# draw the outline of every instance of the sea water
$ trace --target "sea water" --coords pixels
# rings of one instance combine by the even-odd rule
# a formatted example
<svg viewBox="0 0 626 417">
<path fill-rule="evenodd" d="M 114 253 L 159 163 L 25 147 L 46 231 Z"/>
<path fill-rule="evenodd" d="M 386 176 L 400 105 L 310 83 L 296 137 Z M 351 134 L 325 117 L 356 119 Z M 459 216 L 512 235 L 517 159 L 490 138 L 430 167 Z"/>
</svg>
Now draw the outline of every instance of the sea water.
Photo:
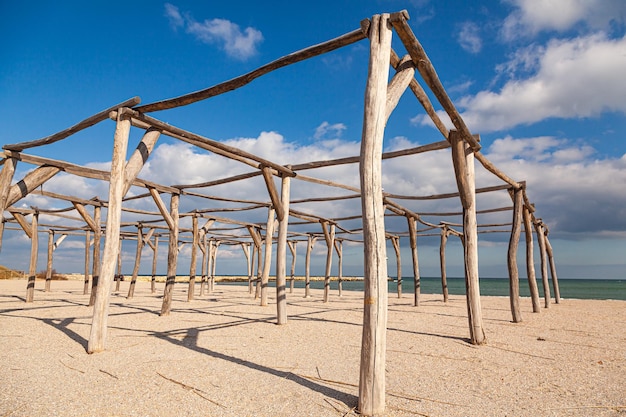
<svg viewBox="0 0 626 417">
<path fill-rule="evenodd" d="M 605 299 L 626 300 L 626 280 L 580 279 L 559 279 L 560 298 L 585 299 Z M 480 278 L 480 294 L 487 296 L 509 296 L 509 278 Z M 441 278 L 423 277 L 420 281 L 421 293 L 432 294 L 442 294 Z M 465 282 L 463 278 L 447 278 L 448 294 L 455 295 L 465 295 Z M 363 280 L 354 281 L 343 281 L 342 288 L 347 291 L 363 291 Z M 413 277 L 404 277 L 402 281 L 402 293 L 412 293 L 414 288 Z M 527 279 L 520 277 L 520 296 L 529 297 L 530 293 Z M 397 282 L 389 279 L 388 284 L 390 294 L 397 293 Z M 314 289 L 323 289 L 324 281 L 312 280 L 310 286 Z M 537 284 L 540 296 L 543 297 L 543 288 L 541 279 L 537 279 Z M 338 283 L 334 278 L 330 283 L 331 291 L 337 291 Z M 304 282 L 300 280 L 295 280 L 295 288 L 304 288 Z M 552 281 L 550 279 L 550 294 L 553 299 L 554 294 Z M 269 286 L 274 287 L 276 282 L 270 281 Z M 289 280 L 286 285 L 289 287 Z M 236 283 L 240 285 L 245 283 Z"/>
</svg>

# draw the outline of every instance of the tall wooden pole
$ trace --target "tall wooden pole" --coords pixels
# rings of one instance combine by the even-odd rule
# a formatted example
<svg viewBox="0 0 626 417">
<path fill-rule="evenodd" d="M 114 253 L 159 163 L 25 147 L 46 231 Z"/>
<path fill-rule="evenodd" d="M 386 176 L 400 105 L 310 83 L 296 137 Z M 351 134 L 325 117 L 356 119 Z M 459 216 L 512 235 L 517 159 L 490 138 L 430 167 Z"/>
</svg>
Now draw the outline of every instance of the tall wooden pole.
<svg viewBox="0 0 626 417">
<path fill-rule="evenodd" d="M 441 273 L 442 291 L 443 299 L 444 303 L 448 302 L 449 297 L 447 281 L 446 258 L 446 246 L 449 233 L 446 225 L 441 229 L 440 252 L 440 267 Z"/>
<path fill-rule="evenodd" d="M 134 297 L 134 292 L 138 275 L 139 269 L 140 269 L 141 255 L 143 247 L 143 240 L 144 238 L 143 233 L 142 226 L 141 224 L 137 226 L 137 241 L 135 259 L 129 290 L 127 295 L 127 299 L 130 299 Z"/>
<path fill-rule="evenodd" d="M 523 189 L 517 189 L 512 191 L 513 203 L 513 211 L 512 228 L 509 242 L 508 251 L 507 262 L 509 274 L 509 287 L 510 305 L 512 316 L 512 322 L 517 323 L 522 322 L 522 318 L 519 303 L 519 273 L 517 263 L 517 253 L 521 231 L 523 203 Z"/>
<path fill-rule="evenodd" d="M 152 269 L 151 272 L 152 272 L 151 279 L 151 292 L 153 295 L 156 291 L 156 277 L 157 263 L 158 249 L 159 241 L 159 237 L 157 234 L 155 237 L 153 249 Z"/>
<path fill-rule="evenodd" d="M 334 249 L 335 229 L 335 224 L 328 225 L 328 222 L 321 222 L 327 246 L 327 254 L 325 271 L 324 286 L 324 295 L 323 302 L 326 303 L 329 301 L 332 258 Z"/>
<path fill-rule="evenodd" d="M 115 273 L 115 265 L 119 249 L 120 227 L 122 203 L 124 188 L 124 171 L 128 140 L 131 125 L 130 118 L 122 112 L 118 112 L 114 141 L 111 170 L 105 238 L 105 244 L 102 263 L 101 275 L 97 286 L 91 330 L 87 350 L 89 354 L 104 351 L 106 342 L 109 301 L 111 284 Z"/>
<path fill-rule="evenodd" d="M 199 233 L 198 226 L 198 219 L 195 214 L 192 218 L 192 234 L 193 232 L 190 265 L 189 281 L 187 301 L 192 301 L 194 298 L 195 286 L 197 263 L 197 253 Z"/>
<path fill-rule="evenodd" d="M 409 241 L 411 249 L 412 256 L 412 260 L 414 283 L 414 306 L 418 307 L 420 303 L 421 287 L 421 280 L 419 268 L 419 264 L 417 244 L 417 226 L 416 224 L 417 220 L 412 216 L 407 216 L 408 227 L 409 233 Z"/>
<path fill-rule="evenodd" d="M 288 245 L 291 253 L 292 258 L 290 273 L 290 293 L 293 293 L 294 289 L 295 274 L 296 260 L 296 247 L 297 241 L 288 241 Z"/>
<path fill-rule="evenodd" d="M 343 244 L 343 240 L 335 240 L 334 245 L 335 243 L 335 247 L 338 257 L 338 296 L 342 298 L 342 292 L 343 276 L 342 272 L 343 268 L 343 258 L 342 254 Z"/>
<path fill-rule="evenodd" d="M 84 275 L 84 279 L 83 294 L 86 295 L 89 293 L 89 286 L 90 276 L 89 272 L 90 258 L 90 240 L 91 234 L 90 230 L 86 230 L 85 235 L 85 248 Z"/>
<path fill-rule="evenodd" d="M 373 16 L 369 28 L 370 50 L 369 68 L 365 96 L 363 129 L 361 145 L 359 169 L 360 176 L 364 247 L 364 310 L 360 368 L 358 410 L 363 415 L 370 416 L 383 413 L 385 409 L 385 376 L 387 309 L 387 279 L 386 248 L 382 186 L 382 146 L 385 126 L 387 85 L 392 35 L 387 14 Z"/>
<path fill-rule="evenodd" d="M 533 311 L 535 313 L 540 313 L 540 304 L 534 264 L 534 259 L 533 236 L 530 210 L 524 206 L 523 215 L 524 228 L 526 245 L 526 256 L 527 276 Z"/>
<path fill-rule="evenodd" d="M 101 208 L 99 204 L 94 207 L 94 223 L 96 224 L 96 228 L 94 231 L 93 254 L 92 259 L 92 283 L 90 297 L 89 306 L 95 305 L 97 290 L 99 283 L 101 264 L 100 260 L 101 256 L 100 252 L 101 244 L 102 230 L 100 225 L 101 221 Z"/>
<path fill-rule="evenodd" d="M 265 245 L 263 268 L 263 272 L 261 278 L 261 297 L 260 306 L 268 306 L 268 285 L 270 269 L 271 265 L 272 247 L 275 219 L 275 209 L 271 206 L 268 210 L 268 217 L 266 230 Z"/>
<path fill-rule="evenodd" d="M 47 261 L 46 273 L 45 292 L 50 292 L 50 282 L 52 278 L 53 251 L 54 234 L 54 230 L 49 230 L 48 235 Z"/>
<path fill-rule="evenodd" d="M 36 273 L 38 252 L 38 218 L 39 214 L 36 210 L 32 215 L 31 232 L 31 249 L 29 269 L 29 273 L 27 285 L 26 300 L 27 303 L 33 302 L 34 298 L 34 293 L 36 277 Z"/>
<path fill-rule="evenodd" d="M 544 305 L 545 309 L 550 307 L 551 299 L 550 289 L 548 277 L 548 271 L 546 259 L 546 251 L 545 236 L 543 228 L 541 222 L 535 222 L 535 227 L 539 248 L 540 254 L 541 270 L 542 280 L 542 284 L 544 292 Z"/>
<path fill-rule="evenodd" d="M 179 194 L 172 194 L 170 204 L 170 215 L 173 225 L 169 232 L 167 274 L 161 311 L 159 315 L 164 316 L 170 315 L 171 310 L 172 296 L 175 283 L 177 265 L 179 226 Z"/>
<path fill-rule="evenodd" d="M 120 291 L 120 287 L 122 276 L 122 250 L 123 240 L 121 237 L 119 240 L 119 248 L 117 254 L 117 272 L 114 276 L 114 280 L 116 283 L 115 287 L 115 291 L 116 293 Z"/>
<path fill-rule="evenodd" d="M 548 234 L 546 229 L 545 240 L 546 250 L 549 262 L 552 281 L 554 293 L 555 303 L 558 304 L 560 303 L 560 291 L 558 282 L 558 278 L 556 270 L 556 266 L 553 253 L 553 250 L 548 238 Z"/>
<path fill-rule="evenodd" d="M 280 204 L 282 205 L 282 209 L 279 213 L 279 226 L 276 255 L 276 280 L 277 324 L 282 325 L 287 323 L 286 275 L 286 260 L 287 238 L 289 216 L 290 184 L 291 177 L 283 174 L 282 179 Z"/>
<path fill-rule="evenodd" d="M 470 339 L 472 344 L 481 344 L 485 343 L 480 297 L 478 265 L 478 239 L 476 213 L 474 159 L 474 155 L 467 144 L 456 130 L 451 130 L 449 137 L 451 146 L 455 175 L 463 209 L 463 231 L 466 292 Z"/>
<path fill-rule="evenodd" d="M 392 245 L 394 249 L 396 257 L 397 282 L 397 297 L 400 298 L 402 297 L 402 270 L 401 263 L 400 244 L 400 240 L 398 236 L 392 236 L 391 239 Z"/>
<path fill-rule="evenodd" d="M 317 238 L 309 234 L 307 242 L 307 249 L 305 257 L 305 293 L 304 297 L 307 298 L 311 297 L 310 290 L 310 267 L 311 255 L 315 242 Z"/>
</svg>

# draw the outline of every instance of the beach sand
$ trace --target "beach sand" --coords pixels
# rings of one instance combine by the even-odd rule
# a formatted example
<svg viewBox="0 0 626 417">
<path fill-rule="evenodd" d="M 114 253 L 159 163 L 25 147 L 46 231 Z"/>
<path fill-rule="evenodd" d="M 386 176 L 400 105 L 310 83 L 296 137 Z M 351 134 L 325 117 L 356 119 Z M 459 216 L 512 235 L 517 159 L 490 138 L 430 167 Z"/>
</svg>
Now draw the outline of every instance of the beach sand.
<svg viewBox="0 0 626 417">
<path fill-rule="evenodd" d="M 80 281 L 53 281 L 51 293 L 42 292 L 43 282 L 37 281 L 34 303 L 24 304 L 26 280 L 0 280 L 0 416 L 354 416 L 357 403 L 362 314 L 362 293 L 345 291 L 341 298 L 332 290 L 330 303 L 322 303 L 322 291 L 313 290 L 313 297 L 305 300 L 303 288 L 288 294 L 288 325 L 275 325 L 275 288 L 270 288 L 270 307 L 261 307 L 244 286 L 216 285 L 214 292 L 186 303 L 186 284 L 176 284 L 171 316 L 159 317 L 163 284 L 159 284 L 157 295 L 150 294 L 149 283 L 139 281 L 132 301 L 125 298 L 129 283 L 123 281 L 120 293 L 111 296 L 107 351 L 89 356 L 85 351 L 91 323 L 91 312 Z M 480 347 L 469 345 L 465 298 L 453 295 L 445 305 L 439 295 L 423 294 L 420 308 L 412 307 L 412 293 L 400 298 L 390 293 L 387 341 L 387 416 L 626 416 L 626 301 L 565 300 L 533 315 L 530 300 L 522 298 L 523 323 L 512 324 L 508 297 L 482 297 L 482 305 L 487 344 Z"/>
</svg>

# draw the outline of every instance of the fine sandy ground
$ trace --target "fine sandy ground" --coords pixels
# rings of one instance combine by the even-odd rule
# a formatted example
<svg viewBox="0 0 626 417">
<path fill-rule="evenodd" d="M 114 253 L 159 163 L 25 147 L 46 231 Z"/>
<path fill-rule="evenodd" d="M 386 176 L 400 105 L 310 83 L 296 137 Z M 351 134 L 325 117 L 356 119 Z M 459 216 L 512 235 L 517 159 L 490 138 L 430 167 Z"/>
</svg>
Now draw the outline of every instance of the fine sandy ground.
<svg viewBox="0 0 626 417">
<path fill-rule="evenodd" d="M 80 281 L 53 281 L 51 293 L 42 292 L 43 283 L 38 280 L 34 304 L 24 304 L 25 280 L 1 280 L 0 291 L 0 416 L 354 416 L 357 402 L 363 294 L 346 291 L 340 299 L 334 290 L 329 303 L 323 304 L 321 291 L 313 291 L 313 297 L 305 299 L 301 288 L 288 295 L 288 325 L 275 325 L 274 287 L 270 289 L 270 307 L 260 307 L 244 286 L 216 285 L 214 292 L 186 303 L 186 284 L 176 284 L 172 314 L 166 317 L 159 317 L 163 284 L 159 284 L 157 295 L 150 294 L 150 283 L 139 282 L 133 300 L 125 299 L 129 283 L 123 282 L 121 292 L 111 297 L 107 350 L 90 356 L 86 352 L 92 314 Z M 390 293 L 387 341 L 387 414 L 395 416 L 626 416 L 626 301 L 565 300 L 533 315 L 529 299 L 522 299 L 523 323 L 512 324 L 507 297 L 482 297 L 483 314 L 488 344 L 478 347 L 469 345 L 465 298 L 453 295 L 446 305 L 438 295 L 424 295 L 420 308 L 413 307 L 411 293 L 400 299 Z"/>
</svg>

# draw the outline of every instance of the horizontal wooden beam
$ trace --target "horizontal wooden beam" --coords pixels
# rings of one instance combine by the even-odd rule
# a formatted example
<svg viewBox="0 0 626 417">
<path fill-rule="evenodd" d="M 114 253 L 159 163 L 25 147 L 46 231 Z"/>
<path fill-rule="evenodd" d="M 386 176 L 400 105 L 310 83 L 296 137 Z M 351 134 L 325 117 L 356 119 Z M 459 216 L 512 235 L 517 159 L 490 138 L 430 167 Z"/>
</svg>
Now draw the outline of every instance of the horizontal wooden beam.
<svg viewBox="0 0 626 417">
<path fill-rule="evenodd" d="M 66 138 L 86 128 L 94 125 L 104 120 L 108 119 L 109 113 L 114 110 L 124 107 L 131 107 L 137 105 L 141 101 L 139 97 L 134 97 L 116 105 L 108 108 L 92 116 L 85 119 L 69 128 L 54 134 L 35 141 L 25 142 L 14 144 L 4 145 L 3 149 L 20 152 L 25 149 L 44 145 L 56 142 Z"/>
<path fill-rule="evenodd" d="M 365 35 L 360 28 L 339 37 L 298 51 L 280 58 L 243 75 L 222 83 L 216 85 L 212 87 L 174 98 L 152 103 L 137 107 L 137 110 L 145 113 L 169 109 L 186 105 L 228 92 L 244 86 L 259 77 L 277 69 L 326 53 L 351 44 L 364 39 Z"/>
</svg>

